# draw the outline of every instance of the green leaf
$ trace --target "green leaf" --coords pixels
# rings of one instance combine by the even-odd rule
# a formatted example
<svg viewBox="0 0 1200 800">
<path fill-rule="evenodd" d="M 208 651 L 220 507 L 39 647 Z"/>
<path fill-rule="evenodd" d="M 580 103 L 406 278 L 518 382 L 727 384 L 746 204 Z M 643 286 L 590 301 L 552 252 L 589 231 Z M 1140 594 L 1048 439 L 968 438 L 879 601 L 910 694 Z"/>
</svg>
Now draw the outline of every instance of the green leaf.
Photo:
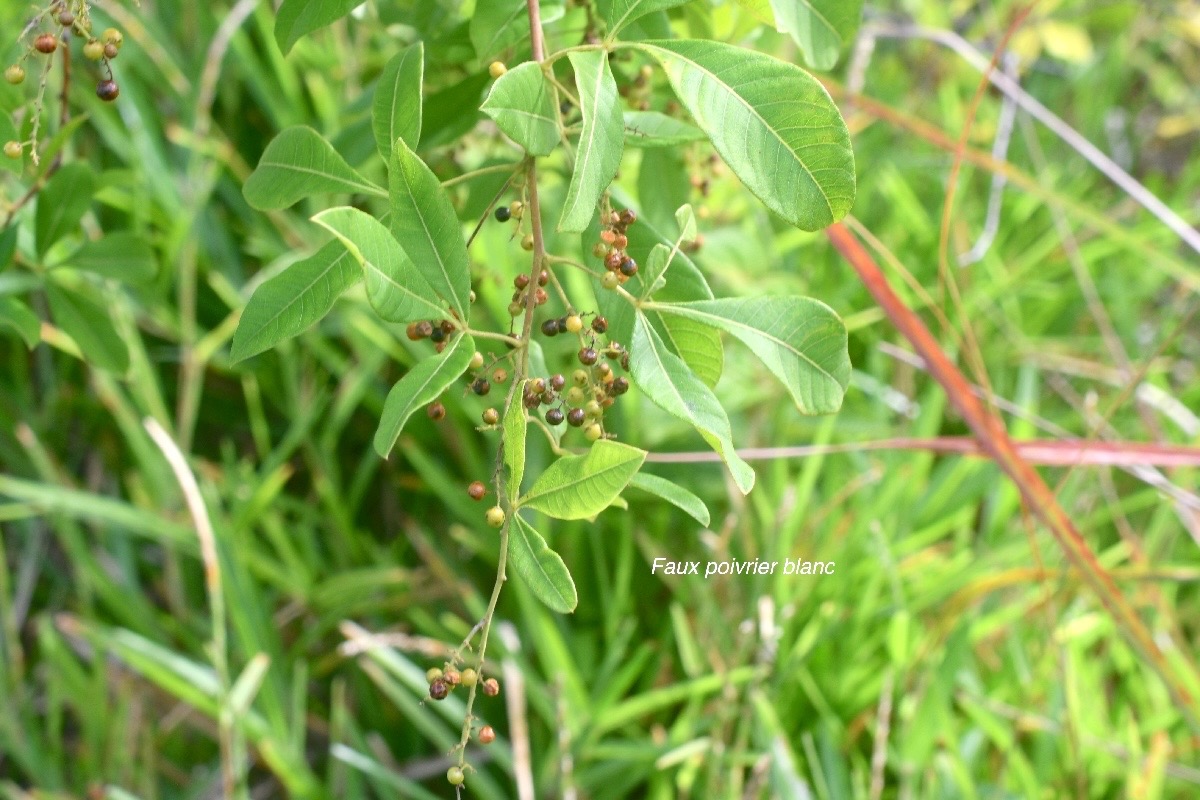
<svg viewBox="0 0 1200 800">
<path fill-rule="evenodd" d="M 95 367 L 118 373 L 124 373 L 129 365 L 128 350 L 110 320 L 107 308 L 79 291 L 48 281 L 45 290 L 54 323 L 76 343 L 84 360 Z"/>
<path fill-rule="evenodd" d="M 644 300 L 652 293 L 662 288 L 665 284 L 665 275 L 671 260 L 672 248 L 664 244 L 660 243 L 654 245 L 642 266 L 643 277 L 640 298 Z"/>
<path fill-rule="evenodd" d="M 828 70 L 835 66 L 843 47 L 853 38 L 861 19 L 863 0 L 769 0 L 775 14 L 777 30 L 792 36 L 803 53 L 806 62 L 815 69 Z"/>
<path fill-rule="evenodd" d="M 518 514 L 514 513 L 508 543 L 508 558 L 517 574 L 524 580 L 536 597 L 551 609 L 560 613 L 572 613 L 578 605 L 577 592 L 571 576 L 561 557 L 548 547 L 543 537 Z"/>
<path fill-rule="evenodd" d="M 299 334 L 326 315 L 343 292 L 362 278 L 362 268 L 341 241 L 332 241 L 308 258 L 291 265 L 283 272 L 260 285 L 243 310 L 231 347 L 231 357 L 235 362 L 268 350 L 281 342 Z"/>
<path fill-rule="evenodd" d="M 477 4 L 469 24 L 469 35 L 479 61 L 487 62 L 514 45 L 528 41 L 530 34 L 527 0 L 486 0 Z M 542 2 L 541 7 L 541 21 L 544 26 L 559 19 L 566 13 L 563 2 Z"/>
<path fill-rule="evenodd" d="M 276 41 L 285 56 L 300 38 L 341 18 L 361 4 L 361 0 L 283 0 L 278 12 L 274 29 Z"/>
<path fill-rule="evenodd" d="M 717 151 L 740 179 L 766 206 L 791 224 L 808 231 L 820 230 L 845 216 L 853 204 L 855 193 L 854 159 L 846 124 L 824 87 L 803 69 L 763 54 L 718 42 L 663 40 L 624 45 L 642 50 L 660 62 L 679 99 L 710 138 Z"/>
<path fill-rule="evenodd" d="M 95 180 L 91 170 L 86 163 L 71 162 L 58 169 L 38 195 L 35 230 L 38 257 L 44 256 L 53 244 L 66 235 L 78 229 L 80 221 L 90 206 L 95 189 Z"/>
<path fill-rule="evenodd" d="M 391 389 L 386 399 L 374 441 L 375 451 L 385 459 L 391 451 L 406 422 L 416 410 L 433 402 L 467 370 L 475 351 L 475 346 L 471 337 L 465 334 L 454 335 L 443 353 L 425 358 L 410 369 Z"/>
<path fill-rule="evenodd" d="M 623 27 L 643 16 L 658 11 L 662 11 L 688 2 L 688 0 L 598 0 L 597 5 L 607 30 L 607 37 L 610 41 Z"/>
<path fill-rule="evenodd" d="M 574 68 L 582 115 L 582 128 L 576 152 L 574 168 L 558 229 L 569 232 L 582 232 L 594 218 L 600 197 L 615 177 L 621 162 L 624 139 L 624 126 L 616 84 L 609 66 L 607 53 L 599 51 L 570 52 L 569 58 Z"/>
<path fill-rule="evenodd" d="M 7 296 L 0 296 L 0 328 L 7 327 L 15 331 L 24 341 L 28 349 L 32 350 L 40 342 L 40 321 L 36 314 L 23 302 L 13 297 Z"/>
<path fill-rule="evenodd" d="M 706 138 L 704 132 L 694 126 L 662 113 L 653 111 L 624 111 L 625 144 L 636 147 L 649 148 L 675 147 Z"/>
<path fill-rule="evenodd" d="M 727 331 L 745 343 L 781 381 L 792 395 L 800 411 L 807 414 L 833 413 L 840 408 L 851 370 L 847 348 L 847 334 L 844 324 L 834 311 L 819 301 L 802 297 L 761 297 L 757 298 L 735 298 L 655 305 L 663 313 L 682 316 Z"/>
<path fill-rule="evenodd" d="M 392 152 L 389 172 L 392 234 L 432 289 L 446 300 L 462 320 L 466 321 L 469 311 L 470 275 L 468 254 L 460 223 L 451 201 L 437 178 L 423 161 L 412 151 L 404 140 L 398 139 Z"/>
<path fill-rule="evenodd" d="M 593 517 L 612 503 L 643 463 L 646 453 L 640 449 L 608 440 L 602 439 L 595 442 L 586 454 L 561 457 L 542 473 L 519 503 L 522 507 L 537 510 L 559 519 L 583 519 Z"/>
<path fill-rule="evenodd" d="M 630 375 L 641 391 L 655 403 L 669 413 L 693 425 L 723 458 L 740 490 L 747 494 L 754 485 L 754 472 L 738 455 L 732 443 L 732 431 L 726 413 L 713 393 L 688 367 L 680 358 L 669 351 L 644 314 L 638 313 L 629 349 L 631 354 Z"/>
<path fill-rule="evenodd" d="M 0 273 L 12 264 L 18 240 L 18 234 L 19 230 L 17 224 L 11 222 L 8 227 L 0 231 Z"/>
<path fill-rule="evenodd" d="M 693 493 L 673 482 L 658 476 L 641 472 L 634 476 L 630 482 L 630 486 L 655 495 L 679 508 L 705 527 L 710 526 L 710 513 L 702 499 Z"/>
<path fill-rule="evenodd" d="M 153 279 L 157 271 L 157 261 L 151 248 L 141 237 L 131 232 L 122 231 L 109 234 L 98 240 L 89 240 L 57 266 L 71 267 L 125 282 L 141 282 Z"/>
<path fill-rule="evenodd" d="M 305 126 L 294 126 L 284 130 L 269 143 L 256 168 L 243 186 L 243 194 L 248 203 L 257 210 L 270 210 L 286 208 L 309 196 L 325 193 L 360 193 L 386 196 L 386 192 L 360 175 L 313 129 Z"/>
<path fill-rule="evenodd" d="M 697 228 L 696 217 L 693 209 L 690 204 L 686 204 L 677 209 L 675 214 L 675 218 L 680 230 L 680 239 L 684 242 L 694 242 L 697 236 Z"/>
<path fill-rule="evenodd" d="M 710 326 L 677 316 L 673 317 L 650 311 L 647 316 L 655 323 L 655 328 L 673 353 L 679 355 L 691 371 L 709 387 L 714 387 L 720 379 L 724 364 L 724 350 L 719 331 Z"/>
<path fill-rule="evenodd" d="M 495 82 L 480 109 L 494 120 L 501 131 L 531 154 L 537 156 L 548 156 L 560 141 L 559 117 L 553 88 L 543 72 L 540 64 L 527 62 L 510 70 Z"/>
<path fill-rule="evenodd" d="M 422 97 L 424 58 L 423 43 L 418 42 L 394 55 L 386 64 L 376 86 L 373 104 L 372 123 L 378 151 L 385 161 L 390 160 L 395 141 L 402 139 L 412 149 L 416 148 L 420 137 L 422 122 Z"/>
<path fill-rule="evenodd" d="M 515 504 L 519 496 L 524 474 L 526 455 L 527 420 L 524 406 L 521 399 L 523 395 L 522 387 L 517 387 L 505 412 L 503 423 L 503 459 L 508 471 L 506 490 L 510 505 Z"/>
<path fill-rule="evenodd" d="M 449 315 L 437 295 L 386 227 L 365 212 L 351 207 L 336 207 L 313 216 L 313 221 L 331 231 L 364 269 L 368 298 L 378 314 L 388 322 L 408 322 L 423 319 L 444 319 Z"/>
</svg>

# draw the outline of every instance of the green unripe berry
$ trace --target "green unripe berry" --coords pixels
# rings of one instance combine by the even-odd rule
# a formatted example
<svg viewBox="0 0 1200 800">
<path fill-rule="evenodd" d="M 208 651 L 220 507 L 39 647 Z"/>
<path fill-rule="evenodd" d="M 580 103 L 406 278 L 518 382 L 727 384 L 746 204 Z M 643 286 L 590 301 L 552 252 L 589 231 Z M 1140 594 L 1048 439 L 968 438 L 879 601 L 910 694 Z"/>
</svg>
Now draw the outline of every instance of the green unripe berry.
<svg viewBox="0 0 1200 800">
<path fill-rule="evenodd" d="M 484 357 L 482 353 L 477 351 L 474 354 L 470 363 L 470 368 L 475 370 L 482 368 L 484 361 Z"/>
<path fill-rule="evenodd" d="M 23 147 L 18 141 L 7 141 L 4 146 L 4 153 L 7 158 L 15 160 L 21 158 L 23 154 Z"/>
<path fill-rule="evenodd" d="M 584 433 L 586 439 L 594 442 L 602 437 L 602 430 L 599 424 L 593 423 L 585 428 Z"/>
<path fill-rule="evenodd" d="M 5 71 L 4 75 L 6 82 L 12 85 L 17 85 L 22 83 L 26 76 L 26 71 L 19 65 L 15 64 L 8 67 Z"/>
<path fill-rule="evenodd" d="M 439 668 L 434 667 L 427 670 L 426 675 L 426 679 L 428 683 L 432 683 L 437 680 L 440 680 L 443 676 L 443 671 Z"/>
<path fill-rule="evenodd" d="M 593 400 L 588 402 L 583 406 L 585 414 L 588 418 L 595 419 L 599 418 L 602 414 L 602 409 L 600 405 L 597 401 Z"/>
<path fill-rule="evenodd" d="M 111 44 L 119 48 L 123 46 L 123 35 L 119 30 L 110 27 L 104 30 L 100 38 L 104 44 Z"/>
<path fill-rule="evenodd" d="M 532 251 L 534 247 L 534 237 L 530 234 L 528 234 L 522 238 L 521 245 L 522 249 L 526 251 Z"/>
<path fill-rule="evenodd" d="M 92 39 L 83 45 L 83 53 L 86 58 L 93 61 L 100 61 L 104 56 L 105 47 L 100 41 Z"/>
<path fill-rule="evenodd" d="M 573 372 L 572 377 L 574 383 L 578 386 L 586 386 L 590 381 L 590 377 L 587 371 L 582 369 L 578 369 Z"/>
<path fill-rule="evenodd" d="M 503 509 L 499 506 L 494 506 L 487 511 L 485 516 L 488 525 L 495 528 L 499 528 L 503 526 L 506 519 L 506 515 Z"/>
<path fill-rule="evenodd" d="M 573 387 L 566 393 L 566 399 L 569 404 L 573 406 L 579 406 L 583 404 L 586 398 L 586 397 L 583 391 L 580 387 Z"/>
<path fill-rule="evenodd" d="M 471 668 L 467 668 L 462 671 L 461 676 L 461 682 L 464 687 L 471 688 L 475 686 L 478 681 L 478 674 L 476 670 Z"/>
<path fill-rule="evenodd" d="M 464 783 L 465 777 L 463 770 L 460 768 L 455 766 L 448 769 L 446 774 L 447 780 L 451 785 L 458 786 Z"/>
<path fill-rule="evenodd" d="M 487 408 L 482 414 L 482 419 L 485 425 L 496 425 L 499 421 L 499 414 L 496 408 Z"/>
<path fill-rule="evenodd" d="M 616 273 L 610 272 L 606 272 L 601 278 L 600 280 L 602 287 L 607 290 L 613 290 L 618 286 L 620 281 Z"/>
</svg>

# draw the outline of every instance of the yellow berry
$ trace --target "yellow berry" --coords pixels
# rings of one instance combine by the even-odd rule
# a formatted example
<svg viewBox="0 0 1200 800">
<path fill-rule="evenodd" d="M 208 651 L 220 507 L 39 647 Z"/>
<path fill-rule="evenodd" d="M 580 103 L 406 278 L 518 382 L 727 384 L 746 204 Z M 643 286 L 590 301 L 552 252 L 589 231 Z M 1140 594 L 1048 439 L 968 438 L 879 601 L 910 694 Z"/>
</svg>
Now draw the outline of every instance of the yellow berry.
<svg viewBox="0 0 1200 800">
<path fill-rule="evenodd" d="M 499 506 L 494 506 L 486 511 L 486 521 L 491 527 L 498 528 L 503 526 L 506 519 L 506 515 L 503 509 Z"/>
<path fill-rule="evenodd" d="M 5 71 L 4 76 L 7 83 L 14 85 L 18 85 L 24 81 L 26 74 L 25 70 L 19 65 L 15 64 L 8 67 Z"/>
<path fill-rule="evenodd" d="M 493 61 L 489 66 L 489 74 L 493 79 L 497 79 L 503 76 L 507 71 L 506 65 L 499 61 Z"/>
<path fill-rule="evenodd" d="M 18 141 L 7 141 L 4 146 L 4 152 L 5 156 L 11 159 L 18 159 L 22 157 L 23 153 L 23 147 Z"/>
</svg>

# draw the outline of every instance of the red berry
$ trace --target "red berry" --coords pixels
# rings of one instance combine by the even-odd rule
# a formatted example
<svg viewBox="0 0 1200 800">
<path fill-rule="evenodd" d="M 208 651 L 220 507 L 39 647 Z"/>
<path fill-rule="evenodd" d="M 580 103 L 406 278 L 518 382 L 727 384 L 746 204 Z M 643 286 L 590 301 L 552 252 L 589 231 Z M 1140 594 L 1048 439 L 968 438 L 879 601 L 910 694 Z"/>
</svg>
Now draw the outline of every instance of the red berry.
<svg viewBox="0 0 1200 800">
<path fill-rule="evenodd" d="M 483 499 L 486 494 L 486 487 L 481 481 L 473 481 L 468 487 L 468 494 L 472 500 L 479 501 Z"/>
<path fill-rule="evenodd" d="M 46 33 L 38 36 L 34 42 L 34 47 L 39 53 L 48 54 L 55 52 L 58 44 L 58 40 L 56 36 L 52 34 Z"/>
<path fill-rule="evenodd" d="M 478 732 L 478 739 L 481 744 L 490 744 L 495 740 L 496 734 L 492 726 L 485 726 Z"/>
<path fill-rule="evenodd" d="M 483 691 L 485 695 L 492 697 L 497 696 L 501 690 L 497 679 L 493 678 L 488 678 L 483 685 Z"/>
</svg>

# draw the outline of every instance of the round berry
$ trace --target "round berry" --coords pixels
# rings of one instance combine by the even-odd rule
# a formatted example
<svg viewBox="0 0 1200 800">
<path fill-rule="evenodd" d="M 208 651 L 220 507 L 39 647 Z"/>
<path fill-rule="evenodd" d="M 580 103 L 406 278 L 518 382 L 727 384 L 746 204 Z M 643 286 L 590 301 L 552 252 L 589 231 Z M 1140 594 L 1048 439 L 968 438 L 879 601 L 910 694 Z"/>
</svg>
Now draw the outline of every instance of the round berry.
<svg viewBox="0 0 1200 800">
<path fill-rule="evenodd" d="M 477 351 L 473 355 L 469 365 L 471 369 L 477 370 L 483 367 L 485 358 L 482 353 Z"/>
<path fill-rule="evenodd" d="M 491 743 L 496 739 L 496 734 L 493 727 L 488 725 L 481 728 L 478 734 L 478 739 L 480 743 L 485 745 Z"/>
<path fill-rule="evenodd" d="M 555 426 L 562 424 L 565 418 L 564 412 L 556 408 L 550 408 L 545 413 L 545 419 L 548 424 Z"/>
<path fill-rule="evenodd" d="M 500 685 L 496 678 L 488 678 L 483 685 L 483 690 L 484 694 L 490 697 L 494 697 L 498 695 L 500 691 Z"/>
<path fill-rule="evenodd" d="M 511 214 L 510 209 L 506 206 L 500 206 L 495 209 L 494 215 L 496 220 L 502 223 L 509 221 L 511 218 Z"/>
<path fill-rule="evenodd" d="M 440 326 L 432 329 L 430 336 L 431 341 L 435 343 L 440 343 L 446 341 L 446 334 Z"/>
<path fill-rule="evenodd" d="M 542 395 L 546 389 L 546 381 L 542 378 L 536 378 L 528 383 L 529 391 L 536 395 Z"/>
<path fill-rule="evenodd" d="M 523 394 L 522 401 L 525 408 L 529 410 L 535 410 L 541 403 L 541 398 L 537 395 L 527 389 Z"/>
<path fill-rule="evenodd" d="M 39 52 L 45 54 L 51 54 L 57 49 L 58 41 L 57 37 L 52 34 L 47 33 L 37 36 L 34 42 L 34 48 Z"/>
<path fill-rule="evenodd" d="M 494 408 L 487 408 L 482 414 L 482 420 L 484 424 L 489 426 L 498 424 L 499 420 L 499 412 Z"/>
<path fill-rule="evenodd" d="M 627 257 L 621 263 L 619 269 L 621 274 L 626 277 L 632 277 L 638 272 L 638 265 L 634 259 Z"/>
<path fill-rule="evenodd" d="M 585 402 L 586 396 L 582 388 L 578 387 L 572 387 L 566 394 L 567 403 L 573 406 L 580 406 Z"/>
<path fill-rule="evenodd" d="M 431 683 L 442 678 L 443 674 L 442 669 L 434 667 L 426 671 L 426 678 L 427 682 Z"/>
<path fill-rule="evenodd" d="M 491 391 L 491 383 L 486 378 L 478 378 L 471 384 L 471 388 L 474 393 L 479 396 L 485 396 Z"/>
<path fill-rule="evenodd" d="M 431 337 L 433 330 L 432 322 L 427 321 L 421 321 L 416 324 L 416 332 L 419 338 L 423 339 Z"/>
<path fill-rule="evenodd" d="M 637 219 L 637 213 L 632 209 L 627 208 L 619 212 L 619 224 L 626 226 L 633 224 Z"/>
<path fill-rule="evenodd" d="M 608 323 L 605 317 L 601 316 L 597 316 L 592 320 L 591 327 L 594 332 L 598 334 L 603 334 L 607 332 L 608 327 Z"/>
<path fill-rule="evenodd" d="M 598 353 L 594 348 L 588 347 L 584 347 L 578 353 L 578 358 L 581 363 L 587 366 L 594 365 L 598 359 Z"/>
<path fill-rule="evenodd" d="M 100 41 L 92 39 L 83 45 L 82 52 L 87 59 L 94 61 L 99 61 L 104 57 L 105 47 Z"/>
<path fill-rule="evenodd" d="M 582 426 L 587 418 L 582 408 L 573 408 L 567 415 L 567 421 L 570 426 L 578 428 Z"/>
<path fill-rule="evenodd" d="M 508 208 L 511 216 L 515 218 L 520 219 L 523 215 L 524 205 L 521 200 L 516 200 L 509 204 Z"/>
<path fill-rule="evenodd" d="M 521 247 L 526 251 L 532 251 L 534 247 L 534 239 L 532 234 L 527 234 L 522 238 L 521 243 Z"/>
<path fill-rule="evenodd" d="M 495 383 L 503 383 L 507 380 L 508 376 L 507 370 L 500 368 L 496 368 L 493 372 L 492 378 Z"/>
<path fill-rule="evenodd" d="M 119 92 L 119 85 L 113 80 L 106 79 L 98 82 L 96 90 L 97 97 L 106 102 L 111 102 L 117 99 Z"/>
<path fill-rule="evenodd" d="M 538 276 L 537 282 L 539 286 L 544 287 L 548 285 L 550 278 L 549 272 L 546 270 L 542 270 Z"/>
<path fill-rule="evenodd" d="M 437 679 L 429 683 L 429 694 L 432 699 L 440 701 L 444 699 L 449 695 L 450 687 L 443 679 Z"/>
<path fill-rule="evenodd" d="M 586 386 L 590 381 L 590 377 L 587 371 L 580 369 L 576 369 L 572 375 L 572 379 L 575 385 L 580 386 Z"/>
<path fill-rule="evenodd" d="M 627 393 L 630 387 L 628 379 L 623 376 L 615 378 L 611 385 L 609 390 L 611 395 L 618 396 Z"/>
<path fill-rule="evenodd" d="M 60 25 L 64 27 L 68 27 L 72 26 L 75 20 L 74 14 L 68 10 L 63 10 L 58 14 L 57 19 Z"/>
<path fill-rule="evenodd" d="M 450 668 L 445 671 L 444 680 L 451 686 L 457 686 L 461 681 L 461 675 L 455 668 Z"/>
<path fill-rule="evenodd" d="M 541 330 L 543 334 L 549 337 L 555 336 L 560 332 L 558 319 L 553 318 L 544 321 L 541 326 Z"/>
<path fill-rule="evenodd" d="M 7 141 L 4 146 L 4 153 L 7 158 L 15 160 L 21 158 L 23 154 L 23 146 L 18 141 Z"/>
<path fill-rule="evenodd" d="M 467 493 L 472 500 L 479 501 L 483 499 L 486 494 L 486 487 L 481 481 L 475 481 L 468 485 Z"/>
<path fill-rule="evenodd" d="M 13 85 L 17 85 L 22 83 L 26 76 L 26 71 L 19 65 L 15 64 L 8 67 L 5 71 L 4 75 L 6 82 Z"/>
<path fill-rule="evenodd" d="M 604 244 L 611 245 L 615 244 L 617 235 L 613 230 L 604 230 L 599 234 L 601 242 Z"/>
<path fill-rule="evenodd" d="M 421 338 L 417 330 L 417 323 L 409 323 L 406 328 L 406 335 L 409 340 L 415 341 Z"/>
<path fill-rule="evenodd" d="M 462 671 L 461 676 L 461 682 L 464 687 L 471 688 L 475 686 L 478 681 L 478 674 L 476 670 L 472 668 L 467 668 Z"/>
<path fill-rule="evenodd" d="M 593 256 L 599 258 L 603 258 L 609 253 L 609 247 L 601 242 L 597 242 L 592 249 Z"/>
<path fill-rule="evenodd" d="M 616 273 L 610 272 L 606 272 L 601 278 L 601 284 L 603 289 L 610 290 L 614 290 L 618 285 L 620 281 Z"/>
<path fill-rule="evenodd" d="M 584 431 L 585 438 L 590 441 L 596 441 L 602 437 L 602 430 L 599 424 L 591 423 Z"/>
<path fill-rule="evenodd" d="M 427 414 L 430 419 L 436 421 L 442 420 L 446 415 L 446 410 L 444 406 L 441 402 L 434 402 L 427 407 Z"/>
<path fill-rule="evenodd" d="M 521 273 L 514 278 L 514 286 L 519 290 L 524 290 L 529 284 L 529 277 L 526 273 Z"/>
<path fill-rule="evenodd" d="M 506 515 L 503 509 L 499 506 L 492 506 L 486 513 L 485 517 L 488 525 L 495 528 L 499 528 L 503 526 L 506 519 Z"/>
<path fill-rule="evenodd" d="M 505 64 L 499 61 L 492 61 L 488 68 L 490 76 L 494 79 L 497 79 L 503 76 L 507 71 Z"/>
<path fill-rule="evenodd" d="M 586 417 L 594 420 L 602 416 L 602 410 L 600 404 L 594 400 L 590 400 L 583 407 Z"/>
<path fill-rule="evenodd" d="M 524 310 L 524 304 L 514 301 L 508 305 L 508 311 L 511 317 L 516 317 L 521 315 Z"/>
<path fill-rule="evenodd" d="M 548 300 L 548 295 L 545 290 L 540 287 L 536 289 L 535 296 L 535 304 L 539 306 L 544 305 Z"/>
<path fill-rule="evenodd" d="M 565 375 L 560 374 L 556 374 L 551 377 L 549 383 L 550 388 L 557 392 L 563 389 L 566 383 Z"/>
<path fill-rule="evenodd" d="M 607 270 L 614 271 L 618 269 L 625 256 L 621 251 L 613 250 L 605 258 L 605 266 Z"/>
<path fill-rule="evenodd" d="M 616 235 L 613 245 L 617 249 L 624 250 L 628 245 L 628 239 L 626 235 L 622 234 Z"/>
<path fill-rule="evenodd" d="M 447 780 L 451 785 L 458 786 L 464 783 L 465 777 L 463 770 L 457 766 L 448 768 L 446 775 Z"/>
<path fill-rule="evenodd" d="M 581 318 L 577 315 L 572 314 L 565 318 L 564 328 L 570 333 L 578 333 L 583 327 Z"/>
<path fill-rule="evenodd" d="M 110 60 L 117 58 L 119 54 L 119 48 L 115 45 L 110 43 L 103 45 L 103 53 L 105 57 Z"/>
<path fill-rule="evenodd" d="M 104 44 L 111 44 L 119 48 L 123 45 L 123 35 L 119 30 L 110 27 L 104 30 L 100 38 Z"/>
</svg>

